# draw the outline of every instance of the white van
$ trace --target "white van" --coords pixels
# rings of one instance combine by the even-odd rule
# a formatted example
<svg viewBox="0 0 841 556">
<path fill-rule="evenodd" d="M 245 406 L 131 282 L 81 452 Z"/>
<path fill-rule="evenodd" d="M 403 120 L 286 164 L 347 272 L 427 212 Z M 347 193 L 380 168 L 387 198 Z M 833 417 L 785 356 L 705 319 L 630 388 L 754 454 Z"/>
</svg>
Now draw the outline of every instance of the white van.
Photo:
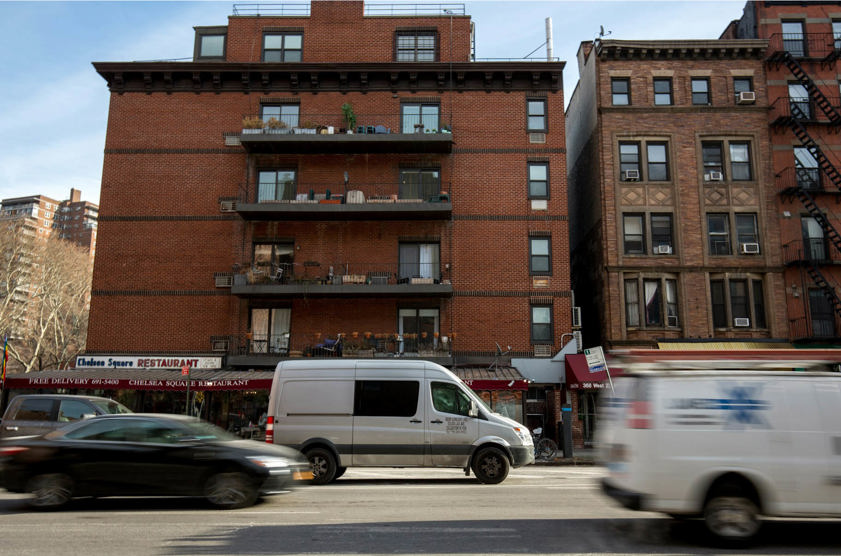
<svg viewBox="0 0 841 556">
<path fill-rule="evenodd" d="M 609 473 L 602 483 L 604 492 L 630 509 L 661 512 L 674 516 L 703 517 L 707 528 L 718 540 L 733 544 L 746 543 L 760 531 L 760 516 L 801 517 L 841 517 L 841 373 L 796 370 L 692 370 L 688 369 L 650 370 L 641 369 L 613 379 L 614 390 L 605 389 L 598 428 L 599 454 Z M 730 361 L 732 367 L 748 365 Z M 719 368 L 728 364 L 717 362 Z"/>
<path fill-rule="evenodd" d="M 269 400 L 266 441 L 295 447 L 306 455 L 312 464 L 315 484 L 326 484 L 341 476 L 349 466 L 394 467 L 462 467 L 467 475 L 471 468 L 480 482 L 496 484 L 504 480 L 510 468 L 534 463 L 533 443 L 529 429 L 515 421 L 492 412 L 458 377 L 440 365 L 425 361 L 365 360 L 339 359 L 282 361 L 277 365 Z"/>
</svg>

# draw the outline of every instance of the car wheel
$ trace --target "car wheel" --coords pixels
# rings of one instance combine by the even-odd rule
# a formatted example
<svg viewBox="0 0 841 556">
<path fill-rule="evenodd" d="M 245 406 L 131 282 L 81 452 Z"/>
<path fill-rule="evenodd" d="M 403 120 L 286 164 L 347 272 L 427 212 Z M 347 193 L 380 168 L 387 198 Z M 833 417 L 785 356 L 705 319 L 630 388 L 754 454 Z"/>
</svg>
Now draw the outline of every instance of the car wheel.
<svg viewBox="0 0 841 556">
<path fill-rule="evenodd" d="M 205 487 L 205 495 L 208 501 L 215 506 L 224 509 L 234 509 L 246 507 L 254 504 L 258 496 L 258 489 L 245 473 L 233 472 L 213 474 L 208 480 Z"/>
<path fill-rule="evenodd" d="M 34 476 L 29 482 L 26 489 L 31 495 L 28 503 L 33 507 L 41 509 L 56 509 L 65 505 L 71 500 L 73 492 L 73 481 L 69 476 L 59 473 L 51 473 Z"/>
<path fill-rule="evenodd" d="M 307 451 L 306 455 L 312 467 L 313 477 L 311 483 L 315 485 L 321 485 L 328 484 L 336 478 L 338 470 L 336 459 L 330 450 L 323 448 L 314 448 Z"/>
<path fill-rule="evenodd" d="M 735 495 L 731 496 L 713 496 L 704 507 L 704 521 L 708 531 L 719 540 L 731 544 L 743 544 L 754 538 L 760 529 L 761 523 L 757 506 L 749 499 L 743 496 Z"/>
<path fill-rule="evenodd" d="M 509 471 L 509 463 L 507 457 L 500 449 L 489 447 L 479 451 L 474 458 L 472 466 L 473 471 L 479 481 L 486 484 L 497 484 L 501 482 L 506 478 Z"/>
</svg>

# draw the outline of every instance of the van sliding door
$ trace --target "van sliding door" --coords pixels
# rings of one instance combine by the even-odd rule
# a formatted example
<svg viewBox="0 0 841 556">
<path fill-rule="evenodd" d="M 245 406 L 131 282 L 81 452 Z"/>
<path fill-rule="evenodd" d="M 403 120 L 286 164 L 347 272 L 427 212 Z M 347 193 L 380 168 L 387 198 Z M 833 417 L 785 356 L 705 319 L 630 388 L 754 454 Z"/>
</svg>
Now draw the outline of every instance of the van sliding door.
<svg viewBox="0 0 841 556">
<path fill-rule="evenodd" d="M 423 464 L 424 452 L 424 406 L 420 401 L 421 379 L 410 379 L 392 380 L 380 378 L 360 378 L 358 371 L 355 387 L 354 420 L 353 425 L 353 449 L 352 466 L 419 466 Z"/>
</svg>

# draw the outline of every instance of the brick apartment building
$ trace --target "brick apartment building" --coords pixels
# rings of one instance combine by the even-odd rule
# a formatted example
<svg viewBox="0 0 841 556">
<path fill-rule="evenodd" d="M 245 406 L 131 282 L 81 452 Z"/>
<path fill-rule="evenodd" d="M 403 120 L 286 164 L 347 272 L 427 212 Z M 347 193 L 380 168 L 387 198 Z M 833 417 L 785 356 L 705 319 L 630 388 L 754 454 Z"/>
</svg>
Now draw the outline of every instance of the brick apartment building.
<svg viewBox="0 0 841 556">
<path fill-rule="evenodd" d="M 87 249 L 92 260 L 95 254 L 98 213 L 98 205 L 81 199 L 81 191 L 71 187 L 69 199 L 58 201 L 43 195 L 36 195 L 4 199 L 0 203 L 0 218 L 4 221 L 21 221 L 37 237 L 46 238 L 54 235 Z"/>
<path fill-rule="evenodd" d="M 841 164 L 839 160 L 841 119 L 838 60 L 841 55 L 841 2 L 747 2 L 741 19 L 733 22 L 722 36 L 743 39 L 765 38 L 769 44 L 765 60 L 770 135 L 769 152 L 774 180 L 768 182 L 777 194 L 775 215 L 779 218 L 785 293 L 774 300 L 787 308 L 788 329 L 784 335 L 797 344 L 839 346 L 841 263 L 841 214 L 837 208 L 841 187 Z"/>
<path fill-rule="evenodd" d="M 497 409 L 523 420 L 525 377 L 509 362 L 544 368 L 563 365 L 551 360 L 571 334 L 572 301 L 569 270 L 562 62 L 475 61 L 472 22 L 461 6 L 426 13 L 423 6 L 383 6 L 355 1 L 315 1 L 260 14 L 236 9 L 225 26 L 196 28 L 195 55 L 192 62 L 95 62 L 111 93 L 101 195 L 100 238 L 95 268 L 86 359 L 97 364 L 119 357 L 218 357 L 223 367 L 238 370 L 272 369 L 280 358 L 347 356 L 424 358 L 453 367 Z M 548 424 L 558 422 L 560 398 L 550 383 L 550 394 L 535 393 Z"/>
</svg>

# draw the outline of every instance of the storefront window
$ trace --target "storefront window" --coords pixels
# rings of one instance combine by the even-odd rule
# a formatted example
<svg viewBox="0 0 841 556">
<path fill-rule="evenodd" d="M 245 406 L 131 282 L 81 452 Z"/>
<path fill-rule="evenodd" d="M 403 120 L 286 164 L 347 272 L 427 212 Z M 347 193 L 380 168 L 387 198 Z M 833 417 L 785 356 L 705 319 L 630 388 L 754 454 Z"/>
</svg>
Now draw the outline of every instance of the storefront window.
<svg viewBox="0 0 841 556">
<path fill-rule="evenodd" d="M 510 390 L 500 390 L 496 391 L 476 391 L 475 393 L 495 412 L 515 420 L 520 423 L 524 423 L 523 398 L 523 391 Z"/>
</svg>

